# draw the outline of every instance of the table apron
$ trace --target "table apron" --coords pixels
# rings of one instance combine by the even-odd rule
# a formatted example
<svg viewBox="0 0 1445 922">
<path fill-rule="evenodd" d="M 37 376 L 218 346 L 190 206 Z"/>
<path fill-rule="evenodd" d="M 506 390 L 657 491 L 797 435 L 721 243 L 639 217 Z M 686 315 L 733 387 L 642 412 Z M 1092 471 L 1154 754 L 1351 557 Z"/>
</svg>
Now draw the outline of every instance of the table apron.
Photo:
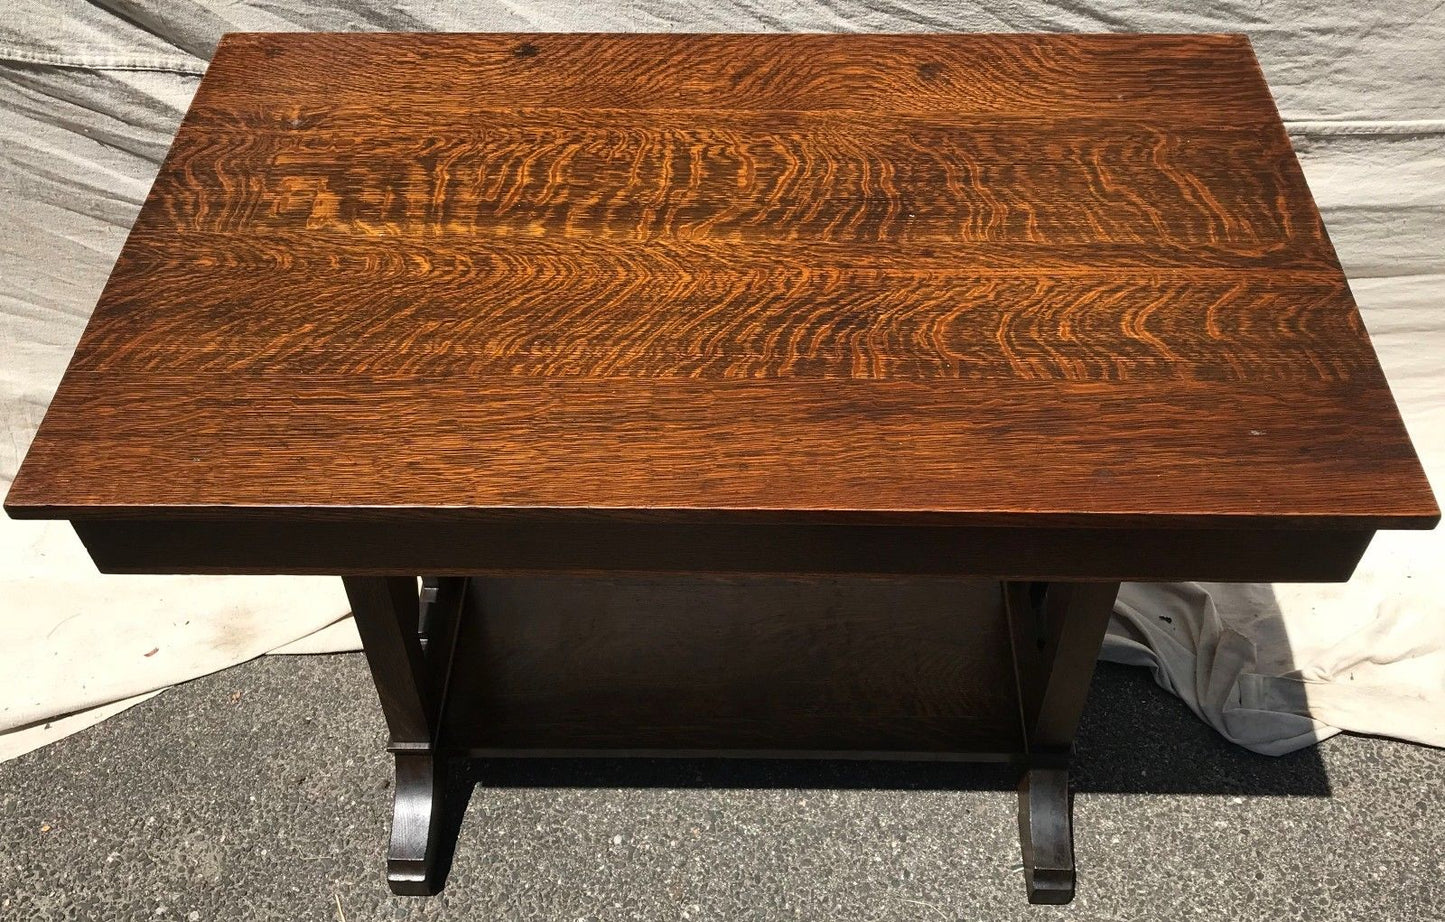
<svg viewBox="0 0 1445 922">
<path fill-rule="evenodd" d="M 116 518 L 74 520 L 73 525 L 101 572 L 367 575 L 575 573 L 730 573 L 985 576 L 1014 580 L 1328 582 L 1347 581 L 1374 533 L 1367 530 L 1255 529 L 1061 528 L 823 524 L 661 524 L 620 521 L 508 522 L 385 521 L 367 522 Z"/>
</svg>

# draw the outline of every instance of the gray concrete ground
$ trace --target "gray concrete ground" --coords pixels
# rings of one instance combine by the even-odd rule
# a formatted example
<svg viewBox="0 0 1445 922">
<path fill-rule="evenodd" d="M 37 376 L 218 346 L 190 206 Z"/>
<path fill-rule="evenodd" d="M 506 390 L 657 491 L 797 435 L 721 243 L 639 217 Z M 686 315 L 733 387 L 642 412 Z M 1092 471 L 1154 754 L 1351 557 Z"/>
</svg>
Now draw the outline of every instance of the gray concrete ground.
<svg viewBox="0 0 1445 922">
<path fill-rule="evenodd" d="M 382 721 L 360 655 L 302 658 L 268 657 L 180 687 L 87 732 L 0 767 L 0 913 L 4 919 L 166 919 L 793 920 L 1445 919 L 1445 752 L 1369 738 L 1341 738 L 1282 760 L 1254 756 L 1226 745 L 1138 671 L 1104 665 L 1096 679 L 1079 747 L 1076 812 L 1080 895 L 1068 908 L 1030 907 L 1023 900 L 1010 778 L 997 768 L 871 764 L 604 762 L 491 762 L 458 767 L 454 783 L 464 792 L 475 779 L 447 889 L 430 900 L 391 897 L 381 871 L 391 792 Z"/>
</svg>

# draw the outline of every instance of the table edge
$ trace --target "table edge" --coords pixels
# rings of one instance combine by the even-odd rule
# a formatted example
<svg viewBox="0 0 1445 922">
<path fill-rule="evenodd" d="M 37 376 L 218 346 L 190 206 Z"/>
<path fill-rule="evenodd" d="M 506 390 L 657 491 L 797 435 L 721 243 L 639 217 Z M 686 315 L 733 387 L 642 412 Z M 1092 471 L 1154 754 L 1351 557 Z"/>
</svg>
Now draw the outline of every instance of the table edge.
<svg viewBox="0 0 1445 922">
<path fill-rule="evenodd" d="M 1106 512 L 1058 510 L 997 510 L 691 507 L 512 506 L 373 505 L 363 506 L 288 505 L 68 505 L 14 501 L 6 499 L 2 508 L 14 520 L 190 522 L 232 523 L 265 522 L 276 524 L 343 523 L 362 525 L 413 523 L 442 526 L 515 523 L 556 524 L 608 522 L 638 524 L 707 526 L 813 524 L 989 528 L 1052 528 L 1194 530 L 1249 529 L 1291 531 L 1432 530 L 1442 519 L 1438 506 L 1384 513 L 1328 513 Z"/>
</svg>

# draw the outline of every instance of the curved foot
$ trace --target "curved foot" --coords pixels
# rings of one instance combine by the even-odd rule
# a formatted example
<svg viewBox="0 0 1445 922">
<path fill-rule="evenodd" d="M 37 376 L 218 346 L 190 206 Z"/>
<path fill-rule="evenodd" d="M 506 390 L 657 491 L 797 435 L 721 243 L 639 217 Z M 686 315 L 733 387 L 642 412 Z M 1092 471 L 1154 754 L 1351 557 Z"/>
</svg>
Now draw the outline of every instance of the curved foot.
<svg viewBox="0 0 1445 922">
<path fill-rule="evenodd" d="M 1067 769 L 1051 768 L 1030 768 L 1025 772 L 1019 787 L 1019 820 L 1024 870 L 1029 902 L 1035 904 L 1061 904 L 1069 902 L 1074 896 L 1075 878 Z"/>
<path fill-rule="evenodd" d="M 443 785 L 440 762 L 431 751 L 404 751 L 394 751 L 396 771 L 392 828 L 387 860 L 388 883 L 393 892 L 400 895 L 432 895 L 439 889 L 436 864 L 437 843 L 441 812 Z"/>
</svg>

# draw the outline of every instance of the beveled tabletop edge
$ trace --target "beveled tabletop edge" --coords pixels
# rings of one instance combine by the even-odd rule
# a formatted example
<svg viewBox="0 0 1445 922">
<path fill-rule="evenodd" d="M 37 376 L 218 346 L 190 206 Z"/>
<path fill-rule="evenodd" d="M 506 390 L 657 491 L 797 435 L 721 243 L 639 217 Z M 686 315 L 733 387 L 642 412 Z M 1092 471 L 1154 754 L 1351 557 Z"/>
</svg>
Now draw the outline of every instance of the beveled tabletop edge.
<svg viewBox="0 0 1445 922">
<path fill-rule="evenodd" d="M 13 520 L 33 520 L 183 522 L 300 524 L 304 523 L 381 524 L 391 523 L 472 524 L 557 524 L 600 522 L 665 525 L 827 525 L 1207 531 L 1250 529 L 1265 531 L 1322 531 L 1431 530 L 1441 519 L 1439 507 L 1418 513 L 1374 514 L 1288 514 L 1182 513 L 985 510 L 976 511 L 749 508 L 490 506 L 422 506 L 401 504 L 381 506 L 242 506 L 200 505 L 138 506 L 101 505 L 69 506 L 11 501 L 7 496 L 3 508 Z"/>
</svg>

